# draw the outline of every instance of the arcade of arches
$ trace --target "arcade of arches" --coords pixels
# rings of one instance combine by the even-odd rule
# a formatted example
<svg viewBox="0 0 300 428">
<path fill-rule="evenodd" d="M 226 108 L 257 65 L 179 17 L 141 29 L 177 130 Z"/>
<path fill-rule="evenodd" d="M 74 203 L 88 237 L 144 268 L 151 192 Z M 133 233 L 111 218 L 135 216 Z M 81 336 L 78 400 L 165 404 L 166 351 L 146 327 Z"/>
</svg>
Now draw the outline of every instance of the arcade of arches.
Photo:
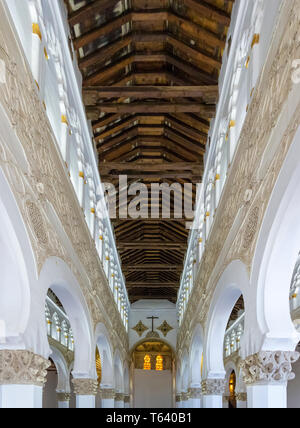
<svg viewBox="0 0 300 428">
<path fill-rule="evenodd" d="M 1 0 L 0 9 L 0 408 L 300 408 L 300 188 L 300 0 Z"/>
</svg>

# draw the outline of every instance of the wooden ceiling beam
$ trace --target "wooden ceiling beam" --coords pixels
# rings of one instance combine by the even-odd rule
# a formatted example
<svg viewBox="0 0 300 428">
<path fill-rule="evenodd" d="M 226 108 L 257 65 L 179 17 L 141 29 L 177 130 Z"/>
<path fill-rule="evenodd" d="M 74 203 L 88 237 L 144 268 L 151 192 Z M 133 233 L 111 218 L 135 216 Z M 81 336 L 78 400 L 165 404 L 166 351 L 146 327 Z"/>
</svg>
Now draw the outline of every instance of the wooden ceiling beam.
<svg viewBox="0 0 300 428">
<path fill-rule="evenodd" d="M 129 170 L 141 172 L 145 172 L 168 171 L 178 171 L 187 170 L 187 171 L 203 169 L 202 163 L 186 162 L 179 162 L 159 163 L 155 162 L 149 163 L 141 163 L 125 162 L 121 163 L 115 162 L 101 162 L 100 167 L 102 171 L 117 170 L 122 171 Z"/>
<path fill-rule="evenodd" d="M 76 50 L 104 36 L 108 36 L 111 32 L 120 28 L 124 25 L 130 22 L 147 22 L 145 23 L 154 22 L 162 22 L 167 21 L 177 25 L 185 32 L 189 31 L 194 38 L 198 38 L 205 41 L 215 47 L 216 46 L 221 48 L 225 48 L 225 43 L 218 35 L 208 31 L 199 25 L 176 14 L 172 11 L 164 10 L 160 11 L 154 10 L 148 10 L 146 11 L 128 11 L 99 27 L 88 32 L 74 39 L 73 43 Z"/>
<path fill-rule="evenodd" d="M 91 17 L 104 12 L 106 9 L 113 8 L 116 6 L 119 1 L 120 0 L 96 0 L 70 14 L 69 19 L 69 23 L 72 27 L 73 26 Z"/>
<path fill-rule="evenodd" d="M 216 112 L 216 107 L 213 105 L 209 105 L 197 103 L 140 103 L 124 103 L 120 104 L 114 103 L 101 103 L 95 106 L 89 106 L 86 108 L 87 114 L 88 119 L 95 120 L 99 117 L 101 113 L 117 113 L 121 114 L 132 113 L 162 113 L 160 114 L 169 113 L 197 113 L 204 117 L 209 119 L 213 118 Z"/>
<path fill-rule="evenodd" d="M 127 281 L 126 283 L 126 287 L 129 289 L 145 287 L 148 288 L 166 288 L 179 289 L 179 283 L 177 282 L 163 282 L 159 283 L 155 282 L 131 282 Z"/>
<path fill-rule="evenodd" d="M 158 250 L 176 250 L 181 249 L 185 250 L 187 246 L 187 243 L 183 241 L 173 242 L 158 242 L 148 241 L 144 241 L 126 242 L 122 241 L 118 241 L 117 245 L 119 249 L 124 250 L 130 249 L 139 250 L 147 250 L 151 249 Z"/>
<path fill-rule="evenodd" d="M 161 271 L 182 272 L 183 268 L 182 266 L 165 264 L 152 264 L 128 265 L 122 264 L 122 270 L 123 272 L 134 271 L 143 271 L 141 272 L 157 271 L 157 272 Z"/>
<path fill-rule="evenodd" d="M 116 53 L 120 51 L 130 44 L 133 40 L 131 35 L 127 35 L 114 42 L 110 43 L 106 46 L 101 48 L 90 54 L 79 59 L 78 63 L 81 70 L 85 69 L 98 63 L 99 62 L 104 63 L 113 57 Z"/>
<path fill-rule="evenodd" d="M 202 0 L 183 0 L 184 5 L 185 5 L 202 16 L 213 21 L 223 25 L 225 26 L 229 26 L 231 21 L 230 15 L 223 11 L 217 8 Z"/>
<path fill-rule="evenodd" d="M 149 63 L 154 62 L 163 62 L 172 65 L 187 74 L 191 78 L 198 82 L 203 81 L 207 81 L 207 85 L 215 85 L 216 79 L 206 72 L 192 64 L 189 64 L 177 58 L 173 55 L 162 53 L 157 53 L 153 54 L 149 53 L 142 54 L 130 53 L 123 57 L 118 61 L 98 70 L 84 79 L 83 84 L 84 87 L 94 86 L 98 86 L 107 82 L 111 75 L 113 75 L 131 65 L 135 63 L 145 62 Z M 175 43 L 176 48 L 184 51 L 185 45 L 187 51 L 193 52 L 197 62 L 200 61 L 204 64 L 209 62 L 209 56 L 205 61 L 203 53 L 195 52 L 194 48 L 190 48 L 185 44 L 172 38 L 171 43 Z M 196 57 L 200 56 L 201 60 Z"/>
<path fill-rule="evenodd" d="M 180 97 L 183 98 L 201 98 L 205 102 L 212 104 L 217 102 L 218 94 L 218 85 L 211 85 L 209 86 L 147 86 L 115 87 L 99 86 L 85 87 L 83 90 L 83 100 L 86 105 L 96 105 L 101 99 L 110 98 L 122 98 L 120 97 L 139 99 L 151 98 L 164 99 L 169 98 L 171 99 Z"/>
</svg>

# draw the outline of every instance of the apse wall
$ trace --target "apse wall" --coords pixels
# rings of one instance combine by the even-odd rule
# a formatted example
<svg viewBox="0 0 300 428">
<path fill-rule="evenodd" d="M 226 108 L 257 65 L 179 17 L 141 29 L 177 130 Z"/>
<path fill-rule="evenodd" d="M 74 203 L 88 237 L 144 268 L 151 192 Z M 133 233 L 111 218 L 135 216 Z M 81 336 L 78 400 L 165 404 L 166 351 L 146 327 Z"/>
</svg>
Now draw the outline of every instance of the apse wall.
<svg viewBox="0 0 300 428">
<path fill-rule="evenodd" d="M 164 370 L 166 371 L 157 372 L 152 370 L 150 371 L 135 369 L 134 372 L 134 408 L 172 408 L 172 375 L 171 371 Z"/>
</svg>

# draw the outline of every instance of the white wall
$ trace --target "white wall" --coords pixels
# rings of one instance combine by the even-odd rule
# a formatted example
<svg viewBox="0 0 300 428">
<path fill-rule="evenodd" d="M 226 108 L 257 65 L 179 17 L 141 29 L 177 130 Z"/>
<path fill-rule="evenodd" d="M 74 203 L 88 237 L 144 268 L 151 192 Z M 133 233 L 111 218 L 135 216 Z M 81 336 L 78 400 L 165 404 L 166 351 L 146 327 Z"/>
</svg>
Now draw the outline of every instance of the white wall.
<svg viewBox="0 0 300 428">
<path fill-rule="evenodd" d="M 176 305 L 166 300 L 141 300 L 131 305 L 131 309 L 129 317 L 129 336 L 130 348 L 133 349 L 136 344 L 142 340 L 145 340 L 148 333 L 151 332 L 152 322 L 148 317 L 154 316 L 159 318 L 154 321 L 154 330 L 159 334 L 160 338 L 168 343 L 175 351 L 177 340 L 177 332 L 178 326 Z M 165 320 L 173 329 L 166 337 L 157 329 Z M 139 321 L 142 321 L 145 326 L 149 329 L 140 337 L 132 328 L 136 326 Z"/>
<path fill-rule="evenodd" d="M 157 372 L 153 370 L 147 371 L 136 369 L 134 371 L 134 408 L 172 408 L 172 375 L 171 371 L 165 371 Z"/>
</svg>

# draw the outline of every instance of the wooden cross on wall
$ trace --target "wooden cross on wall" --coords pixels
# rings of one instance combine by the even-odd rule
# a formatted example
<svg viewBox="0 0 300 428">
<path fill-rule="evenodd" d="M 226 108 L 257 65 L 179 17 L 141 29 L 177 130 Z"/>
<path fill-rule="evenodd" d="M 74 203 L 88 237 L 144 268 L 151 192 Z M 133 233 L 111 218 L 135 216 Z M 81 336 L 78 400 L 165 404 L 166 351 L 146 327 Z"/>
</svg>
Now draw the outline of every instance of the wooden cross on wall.
<svg viewBox="0 0 300 428">
<path fill-rule="evenodd" d="M 159 319 L 159 317 L 155 317 L 154 316 L 150 317 L 147 317 L 147 319 L 151 319 L 152 321 L 152 332 L 154 332 L 154 321 L 155 319 Z"/>
</svg>

